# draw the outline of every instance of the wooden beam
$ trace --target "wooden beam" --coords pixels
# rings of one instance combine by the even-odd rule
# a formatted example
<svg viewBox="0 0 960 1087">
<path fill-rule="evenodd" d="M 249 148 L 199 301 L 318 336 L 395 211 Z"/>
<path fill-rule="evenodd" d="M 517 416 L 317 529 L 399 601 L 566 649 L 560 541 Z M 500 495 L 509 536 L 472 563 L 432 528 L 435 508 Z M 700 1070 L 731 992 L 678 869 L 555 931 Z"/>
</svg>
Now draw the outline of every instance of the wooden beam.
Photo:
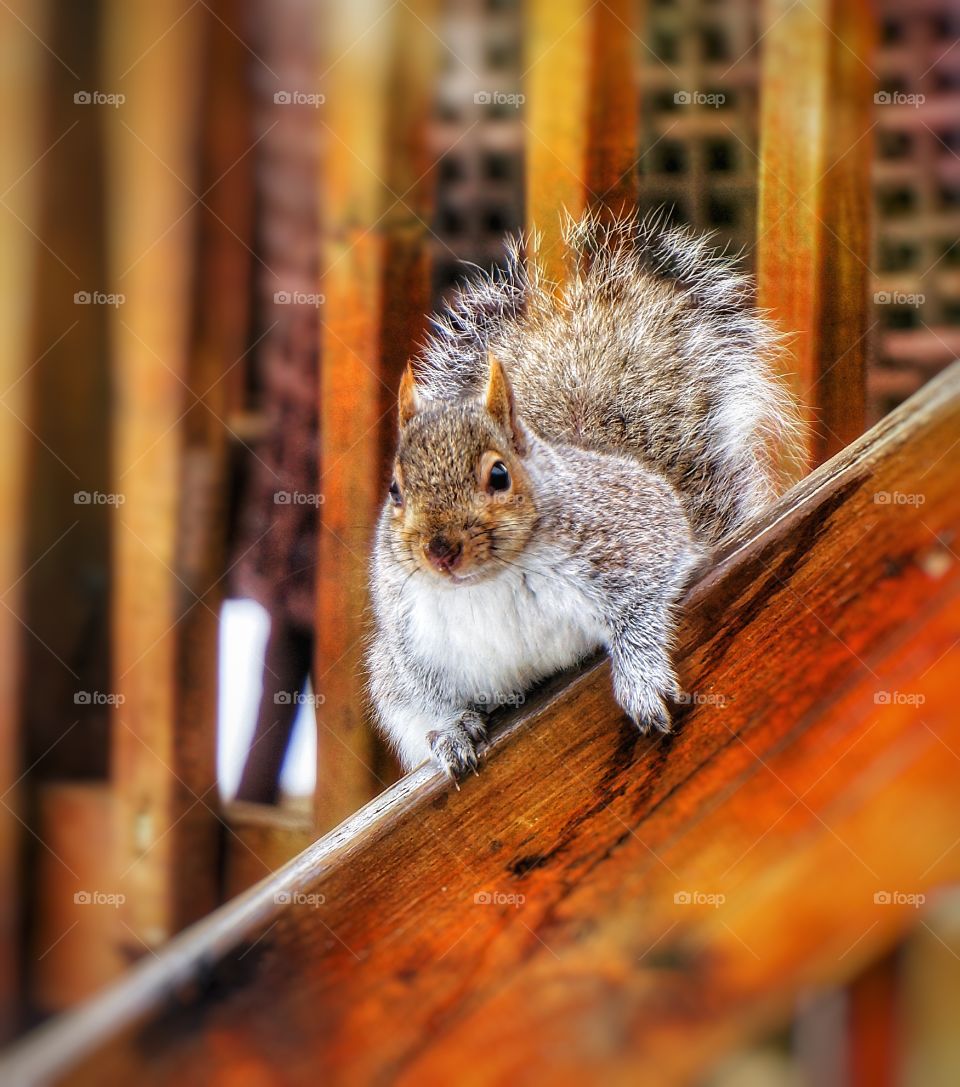
<svg viewBox="0 0 960 1087">
<path fill-rule="evenodd" d="M 215 622 L 208 613 L 209 555 L 215 548 L 211 515 L 219 499 L 215 456 L 202 438 L 220 427 L 197 400 L 205 374 L 224 360 L 193 355 L 195 262 L 201 191 L 196 149 L 201 117 L 200 60 L 206 11 L 183 0 L 166 0 L 144 7 L 111 0 L 104 12 L 106 86 L 126 99 L 106 120 L 111 290 L 125 297 L 111 312 L 114 391 L 114 489 L 123 500 L 114 514 L 113 691 L 116 701 L 112 718 L 113 784 L 116 791 L 116 885 L 104 890 L 126 896 L 118 914 L 118 938 L 136 954 L 153 950 L 184 925 L 215 905 L 217 829 L 214 748 Z M 208 313 L 201 323 L 208 334 L 218 318 Z M 210 352 L 211 340 L 205 335 L 201 346 Z M 214 289 L 216 313 L 221 301 Z"/>
<path fill-rule="evenodd" d="M 48 847 L 38 854 L 35 867 L 35 900 L 31 906 L 31 1005 L 43 1016 L 60 1011 L 91 995 L 119 975 L 135 955 L 124 954 L 124 943 L 117 938 L 117 892 L 113 891 L 116 877 L 111 846 L 116 824 L 113 809 L 113 793 L 107 782 L 47 783 L 38 788 L 35 829 Z"/>
<path fill-rule="evenodd" d="M 558 281 L 563 278 L 560 214 L 564 208 L 576 216 L 590 206 L 616 211 L 633 210 L 637 199 L 638 96 L 634 53 L 638 42 L 635 31 L 639 6 L 626 0 L 595 4 L 587 0 L 534 0 L 528 6 L 524 81 L 527 185 L 527 224 L 541 232 L 541 261 L 548 276 Z"/>
<path fill-rule="evenodd" d="M 14 1082 L 217 1084 L 322 1076 L 327 1082 L 447 1082 L 467 1072 L 469 1082 L 519 1082 L 532 1066 L 545 1081 L 634 1083 L 638 1073 L 665 1085 L 693 1080 L 733 1044 L 787 1017 L 800 990 L 851 979 L 917 921 L 916 898 L 960 877 L 955 753 L 960 747 L 954 680 L 960 655 L 960 490 L 960 363 L 780 500 L 690 592 L 677 654 L 687 700 L 669 737 L 642 739 L 614 705 L 606 661 L 548 685 L 498 731 L 479 774 L 456 792 L 425 765 L 274 875 L 197 926 L 99 1000 L 35 1035 L 0 1072 Z"/>
<path fill-rule="evenodd" d="M 49 14 L 47 3 L 16 0 L 0 13 L 0 129 L 4 134 L 4 154 L 0 164 L 0 189 L 4 194 L 0 210 L 0 408 L 0 507 L 5 513 L 6 526 L 0 537 L 0 659 L 0 847 L 0 981 L 0 1042 L 7 1040 L 17 1026 L 20 979 L 21 820 L 24 814 L 18 787 L 22 768 L 24 676 L 22 670 L 24 629 L 19 618 L 22 610 L 27 487 L 30 394 L 26 378 L 34 359 L 30 348 L 36 297 L 38 205 L 36 184 L 17 185 L 44 151 L 40 138 L 46 59 L 42 43 Z"/>
<path fill-rule="evenodd" d="M 424 330 L 429 303 L 428 228 L 430 217 L 430 163 L 425 159 L 426 129 L 436 40 L 427 28 L 430 4 L 402 5 L 376 0 L 370 4 L 334 4 L 322 21 L 323 106 L 318 112 L 324 146 L 320 190 L 322 296 L 319 395 L 321 488 L 315 688 L 325 701 L 318 714 L 317 825 L 325 830 L 356 809 L 382 786 L 375 773 L 375 740 L 363 710 L 362 649 L 367 601 L 367 564 L 375 521 L 389 483 L 388 461 L 395 438 L 395 397 L 401 372 Z"/>
<path fill-rule="evenodd" d="M 862 432 L 865 425 L 865 376 L 869 345 L 870 238 L 873 94 L 877 78 L 871 67 L 874 30 L 870 0 L 765 0 L 764 11 L 757 258 L 759 301 L 792 337 L 783 366 L 807 415 L 806 461 L 811 468 L 839 451 Z"/>
</svg>

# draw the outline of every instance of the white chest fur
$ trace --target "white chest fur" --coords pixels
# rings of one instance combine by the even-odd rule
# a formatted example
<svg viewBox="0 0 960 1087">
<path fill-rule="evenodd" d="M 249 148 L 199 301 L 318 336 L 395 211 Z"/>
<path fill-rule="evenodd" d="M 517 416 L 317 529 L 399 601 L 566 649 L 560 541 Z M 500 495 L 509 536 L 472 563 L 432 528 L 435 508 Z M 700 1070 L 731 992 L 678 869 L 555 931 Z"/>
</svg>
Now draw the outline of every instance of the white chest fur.
<svg viewBox="0 0 960 1087">
<path fill-rule="evenodd" d="M 495 578 L 472 585 L 450 586 L 424 578 L 412 596 L 407 625 L 413 653 L 444 680 L 451 698 L 461 704 L 476 703 L 492 705 L 508 702 L 535 682 L 582 659 L 604 643 L 604 631 L 595 609 L 573 581 L 565 578 L 557 566 L 529 555 L 524 561 L 529 573 L 507 570 Z"/>
</svg>

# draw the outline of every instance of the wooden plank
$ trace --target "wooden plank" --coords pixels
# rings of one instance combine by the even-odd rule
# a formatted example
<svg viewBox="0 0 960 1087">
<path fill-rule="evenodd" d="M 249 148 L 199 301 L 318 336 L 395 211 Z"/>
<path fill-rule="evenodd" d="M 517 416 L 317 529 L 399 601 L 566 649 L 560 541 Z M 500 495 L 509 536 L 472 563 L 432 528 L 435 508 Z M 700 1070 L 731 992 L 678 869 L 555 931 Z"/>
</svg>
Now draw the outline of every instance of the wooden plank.
<svg viewBox="0 0 960 1087">
<path fill-rule="evenodd" d="M 38 1033 L 1 1071 L 24 1082 L 235 1084 L 247 1077 L 336 1083 L 521 1082 L 534 1065 L 543 1081 L 635 1083 L 638 1071 L 662 1084 L 689 1082 L 736 1042 L 789 1016 L 797 992 L 851 979 L 917 920 L 912 897 L 960 877 L 955 752 L 960 744 L 954 680 L 960 652 L 960 564 L 950 546 L 959 533 L 960 369 L 958 364 L 783 498 L 690 593 L 677 655 L 688 700 L 672 736 L 642 740 L 614 706 L 605 661 L 549 685 L 498 732 L 480 774 L 454 793 L 429 766 L 419 769 L 262 884 L 202 922 L 98 1002 Z"/>
<path fill-rule="evenodd" d="M 209 514 L 217 482 L 215 466 L 196 437 L 197 428 L 210 422 L 196 405 L 192 382 L 207 366 L 191 370 L 199 184 L 195 150 L 201 113 L 199 78 L 204 9 L 192 9 L 188 0 L 167 0 L 144 7 L 115 0 L 104 9 L 105 80 L 112 93 L 124 93 L 126 101 L 107 121 L 110 272 L 125 301 L 111 313 L 114 391 L 113 457 L 117 491 L 124 499 L 114 515 L 113 692 L 118 700 L 112 717 L 113 781 L 117 796 L 115 845 L 118 881 L 126 900 L 117 913 L 129 939 L 149 951 L 215 904 L 216 803 L 211 689 L 216 677 L 214 628 L 198 595 L 206 590 Z"/>
<path fill-rule="evenodd" d="M 367 603 L 367 564 L 373 529 L 389 480 L 388 462 L 395 438 L 395 396 L 400 374 L 424 330 L 429 301 L 427 226 L 430 216 L 430 169 L 423 153 L 436 40 L 426 27 L 431 5 L 394 5 L 380 0 L 366 5 L 338 4 L 323 19 L 324 106 L 319 113 L 324 145 L 320 190 L 322 311 L 319 391 L 321 488 L 315 689 L 326 700 L 318 716 L 317 825 L 324 830 L 355 810 L 383 785 L 376 776 L 374 738 L 363 711 L 362 644 Z"/>
<path fill-rule="evenodd" d="M 807 415 L 806 461 L 812 467 L 837 452 L 864 431 L 865 419 L 865 373 L 869 346 L 868 320 L 873 94 L 876 79 L 870 68 L 873 40 L 870 0 L 813 0 L 799 5 L 790 0 L 766 0 L 764 11 L 757 257 L 759 301 L 792 337 L 783 366 Z"/>
<path fill-rule="evenodd" d="M 565 208 L 576 216 L 588 207 L 608 208 L 614 211 L 633 210 L 637 197 L 638 97 L 634 51 L 639 45 L 633 28 L 638 16 L 638 5 L 622 0 L 597 5 L 585 0 L 534 0 L 528 5 L 524 85 L 527 183 L 527 224 L 541 232 L 541 260 L 547 275 L 558 282 L 563 276 L 559 213 Z"/>
<path fill-rule="evenodd" d="M 6 514 L 6 528 L 0 535 L 0 647 L 0 845 L 0 971 L 0 1042 L 7 1040 L 17 1026 L 20 976 L 19 904 L 22 801 L 18 786 L 21 775 L 23 694 L 23 628 L 18 617 L 21 611 L 25 513 L 27 493 L 29 384 L 24 380 L 32 363 L 31 338 L 35 301 L 38 211 L 37 188 L 30 184 L 11 191 L 43 152 L 40 123 L 46 62 L 42 44 L 49 14 L 47 3 L 16 0 L 0 13 L 0 129 L 4 134 L 4 155 L 0 163 L 0 190 L 4 193 L 0 216 L 0 404 L 4 408 L 0 436 L 0 507 Z"/>
<path fill-rule="evenodd" d="M 31 924 L 31 1003 L 42 1015 L 61 1011 L 97 991 L 123 971 L 124 967 L 143 951 L 116 922 L 120 893 L 110 845 L 114 831 L 113 794 L 107 783 L 46 783 L 38 791 L 36 831 L 49 847 L 38 855 L 36 867 L 36 895 Z"/>
</svg>

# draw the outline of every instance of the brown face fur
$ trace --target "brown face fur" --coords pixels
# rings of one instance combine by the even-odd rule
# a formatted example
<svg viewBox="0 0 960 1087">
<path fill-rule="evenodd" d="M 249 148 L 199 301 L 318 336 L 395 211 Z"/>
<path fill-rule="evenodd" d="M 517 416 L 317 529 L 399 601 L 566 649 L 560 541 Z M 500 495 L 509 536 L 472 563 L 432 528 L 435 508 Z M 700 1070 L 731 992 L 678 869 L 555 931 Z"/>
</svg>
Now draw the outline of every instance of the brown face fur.
<svg viewBox="0 0 960 1087">
<path fill-rule="evenodd" d="M 504 375 L 500 370 L 485 403 L 418 404 L 412 381 L 405 381 L 400 404 L 401 430 L 394 480 L 401 502 L 390 502 L 390 522 L 395 546 L 411 566 L 453 583 L 476 581 L 522 564 L 521 555 L 538 517 L 531 483 L 523 464 Z"/>
</svg>

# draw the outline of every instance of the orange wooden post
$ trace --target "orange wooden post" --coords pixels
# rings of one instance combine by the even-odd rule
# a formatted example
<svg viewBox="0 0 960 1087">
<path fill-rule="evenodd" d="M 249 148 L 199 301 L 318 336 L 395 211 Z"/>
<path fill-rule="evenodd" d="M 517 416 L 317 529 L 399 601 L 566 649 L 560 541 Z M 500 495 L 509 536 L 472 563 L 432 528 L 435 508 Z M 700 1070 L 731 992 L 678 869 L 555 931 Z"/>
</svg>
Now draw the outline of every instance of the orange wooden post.
<svg viewBox="0 0 960 1087">
<path fill-rule="evenodd" d="M 586 0 L 534 0 L 528 7 L 524 82 L 527 174 L 527 221 L 542 233 L 541 261 L 547 274 L 558 281 L 562 275 L 559 240 L 560 214 L 564 208 L 575 215 L 589 207 L 600 206 L 615 210 L 632 209 L 637 199 L 638 104 L 635 71 L 637 5 L 625 0 L 612 0 L 607 4 L 594 4 Z"/>
<path fill-rule="evenodd" d="M 759 300 L 786 332 L 794 334 L 783 366 L 808 416 L 805 461 L 810 468 L 838 451 L 861 433 L 865 424 L 865 372 L 868 349 L 868 319 L 871 138 L 875 77 L 870 68 L 874 32 L 869 0 L 815 0 L 797 5 L 790 0 L 765 0 L 761 88 L 761 152 L 757 254 Z"/>
<path fill-rule="evenodd" d="M 424 154 L 436 41 L 425 25 L 430 19 L 430 5 L 393 5 L 381 0 L 372 5 L 337 4 L 322 24 L 323 104 L 319 110 L 323 145 L 321 191 L 321 367 L 319 388 L 321 489 L 315 689 L 326 700 L 318 710 L 317 821 L 327 827 L 352 811 L 379 787 L 374 772 L 374 747 L 363 709 L 362 645 L 367 599 L 367 566 L 373 526 L 390 482 L 386 462 L 395 438 L 395 395 L 401 371 L 424 329 L 429 300 L 427 238 L 430 209 L 429 165 Z"/>
<path fill-rule="evenodd" d="M 19 923 L 21 812 L 17 786 L 20 777 L 22 700 L 22 628 L 20 621 L 27 491 L 29 385 L 25 379 L 33 361 L 30 351 L 35 288 L 37 210 L 37 186 L 17 184 L 44 150 L 40 139 L 46 57 L 42 44 L 48 16 L 47 3 L 15 0 L 0 15 L 0 129 L 4 134 L 4 154 L 0 164 L 0 331 L 0 499 L 6 525 L 0 536 L 0 676 L 0 888 L 0 1043 L 8 1038 L 15 1026 L 19 979 Z"/>
<path fill-rule="evenodd" d="M 204 569 L 215 475 L 192 439 L 193 421 L 201 416 L 191 385 L 191 348 L 198 183 L 194 151 L 198 131 L 199 69 L 203 8 L 190 11 L 189 0 L 166 0 L 145 7 L 115 0 L 105 10 L 107 92 L 125 94 L 125 103 L 106 118 L 107 128 L 111 289 L 125 298 L 111 313 L 115 398 L 113 436 L 115 488 L 123 500 L 114 513 L 113 687 L 118 704 L 113 715 L 113 780 L 116 796 L 116 887 L 103 889 L 125 895 L 117 934 L 135 955 L 158 945 L 189 920 L 205 913 L 215 903 L 216 863 L 214 719 L 191 715 L 200 700 L 204 714 L 213 712 L 209 689 L 216 681 L 213 624 L 190 618 L 208 606 Z M 191 683 L 208 685 L 205 696 L 189 689 Z"/>
</svg>

